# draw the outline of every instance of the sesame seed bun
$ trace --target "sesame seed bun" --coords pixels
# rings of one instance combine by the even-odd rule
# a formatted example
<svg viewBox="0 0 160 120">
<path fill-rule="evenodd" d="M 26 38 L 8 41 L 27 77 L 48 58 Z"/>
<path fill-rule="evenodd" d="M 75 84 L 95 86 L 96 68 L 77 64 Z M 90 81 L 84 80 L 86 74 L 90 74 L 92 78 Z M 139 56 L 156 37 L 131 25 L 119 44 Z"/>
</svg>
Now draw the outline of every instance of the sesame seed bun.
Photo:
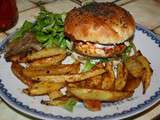
<svg viewBox="0 0 160 120">
<path fill-rule="evenodd" d="M 106 2 L 107 3 L 96 3 L 96 2 L 85 6 L 77 8 L 72 9 L 70 12 L 69 11 L 65 20 L 64 31 L 66 36 L 72 40 L 77 41 L 89 42 L 103 44 L 117 44 L 122 43 L 128 39 L 133 36 L 135 29 L 135 22 L 132 16 L 129 12 L 122 8 L 114 4 Z"/>
</svg>

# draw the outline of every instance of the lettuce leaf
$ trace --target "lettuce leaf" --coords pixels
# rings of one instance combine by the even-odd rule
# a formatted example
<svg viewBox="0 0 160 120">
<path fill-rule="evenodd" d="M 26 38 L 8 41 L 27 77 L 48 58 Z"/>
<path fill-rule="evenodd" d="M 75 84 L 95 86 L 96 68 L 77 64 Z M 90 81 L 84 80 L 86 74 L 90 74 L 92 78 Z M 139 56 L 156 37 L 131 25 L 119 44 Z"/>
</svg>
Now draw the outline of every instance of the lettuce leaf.
<svg viewBox="0 0 160 120">
<path fill-rule="evenodd" d="M 86 72 L 91 70 L 97 63 L 107 62 L 111 60 L 110 58 L 96 58 L 94 59 L 89 59 L 86 61 L 82 70 L 82 72 Z"/>
<path fill-rule="evenodd" d="M 72 112 L 77 102 L 74 98 L 70 98 L 70 99 L 67 100 L 69 101 L 65 101 L 67 102 L 63 105 L 64 109 L 68 110 L 68 111 Z"/>
<path fill-rule="evenodd" d="M 25 21 L 22 26 L 15 34 L 13 38 L 13 41 L 15 41 L 24 36 L 25 33 L 30 31 L 33 26 L 33 23 L 29 22 L 30 21 Z"/>
<path fill-rule="evenodd" d="M 61 14 L 49 12 L 47 11 L 43 8 L 41 8 L 41 10 L 38 16 L 35 24 L 32 30 L 35 33 L 36 37 L 40 43 L 42 43 L 44 47 L 48 48 L 49 47 L 55 47 L 55 46 L 59 47 L 63 49 L 72 49 L 71 43 L 64 35 L 64 22 L 66 14 L 65 13 L 61 13 Z"/>
</svg>

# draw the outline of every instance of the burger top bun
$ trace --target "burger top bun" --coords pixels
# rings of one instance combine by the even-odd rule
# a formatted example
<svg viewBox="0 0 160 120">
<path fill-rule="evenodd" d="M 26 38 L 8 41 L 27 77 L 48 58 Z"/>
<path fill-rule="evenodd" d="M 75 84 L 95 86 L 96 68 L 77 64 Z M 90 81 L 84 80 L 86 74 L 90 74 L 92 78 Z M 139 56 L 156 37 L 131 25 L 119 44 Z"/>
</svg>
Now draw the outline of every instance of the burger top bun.
<svg viewBox="0 0 160 120">
<path fill-rule="evenodd" d="M 129 38 L 134 34 L 135 28 L 135 22 L 132 16 L 129 12 L 122 8 L 114 4 L 106 2 L 107 3 L 96 3 L 96 2 L 79 8 L 75 8 L 70 11 L 67 15 L 65 22 L 64 31 L 66 36 L 75 41 L 77 40 L 80 41 L 97 43 L 104 44 L 118 44 L 123 42 Z"/>
</svg>

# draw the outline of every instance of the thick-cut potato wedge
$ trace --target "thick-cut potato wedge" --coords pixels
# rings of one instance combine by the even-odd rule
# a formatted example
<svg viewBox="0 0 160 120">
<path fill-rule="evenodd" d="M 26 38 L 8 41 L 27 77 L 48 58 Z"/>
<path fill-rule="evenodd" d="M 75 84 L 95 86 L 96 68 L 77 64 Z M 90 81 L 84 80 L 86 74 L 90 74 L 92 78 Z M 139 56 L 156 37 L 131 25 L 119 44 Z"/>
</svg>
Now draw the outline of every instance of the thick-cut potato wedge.
<svg viewBox="0 0 160 120">
<path fill-rule="evenodd" d="M 124 64 L 120 63 L 119 65 L 118 63 L 117 75 L 117 79 L 115 81 L 115 90 L 119 90 L 118 91 L 122 90 L 125 86 L 127 81 L 127 77 L 128 73 L 126 68 L 125 68 Z"/>
<path fill-rule="evenodd" d="M 26 59 L 28 60 L 26 61 L 31 61 L 44 58 L 52 56 L 61 54 L 65 54 L 66 52 L 66 51 L 60 48 L 49 48 L 47 49 L 43 49 L 37 52 L 27 55 Z"/>
<path fill-rule="evenodd" d="M 53 69 L 67 67 L 65 66 L 71 65 L 72 67 L 72 64 L 63 64 L 59 64 L 57 65 L 53 65 L 45 67 L 37 67 L 27 66 L 26 69 L 29 70 L 40 70 Z M 74 64 L 79 64 L 77 63 L 81 64 L 78 62 L 77 62 L 73 63 Z"/>
<path fill-rule="evenodd" d="M 31 78 L 28 77 L 23 74 L 24 67 L 17 63 L 15 63 L 13 62 L 11 66 L 11 69 L 15 76 L 25 84 L 30 86 L 31 85 L 34 83 L 31 79 Z"/>
<path fill-rule="evenodd" d="M 26 56 L 22 55 L 18 55 L 11 57 L 11 60 L 9 61 L 21 63 L 26 63 L 36 60 L 45 58 L 61 54 L 66 54 L 66 51 L 60 48 L 49 48 L 47 49 L 43 49 L 37 52 L 31 53 L 33 54 L 29 54 Z"/>
<path fill-rule="evenodd" d="M 101 105 L 102 107 L 101 102 L 102 101 L 94 100 L 84 100 L 83 103 L 86 108 L 91 111 L 100 111 L 101 109 Z"/>
<path fill-rule="evenodd" d="M 107 90 L 113 90 L 114 89 L 115 79 L 113 68 L 112 63 L 107 63 L 105 68 L 106 68 L 107 71 L 103 74 L 102 85 L 102 87 L 100 88 Z"/>
<path fill-rule="evenodd" d="M 58 65 L 54 66 L 44 67 L 38 70 L 37 68 L 37 70 L 33 68 L 33 69 L 28 68 L 27 70 L 27 68 L 23 70 L 23 74 L 30 77 L 40 76 L 51 75 L 58 75 L 71 74 L 78 73 L 78 72 L 80 69 L 80 63 L 75 63 L 77 64 L 66 64 L 62 66 L 64 67 L 60 66 L 56 66 Z"/>
<path fill-rule="evenodd" d="M 96 89 L 100 88 L 99 89 L 101 88 L 102 79 L 102 75 L 97 75 L 99 76 L 92 77 L 87 79 L 83 81 L 71 83 L 68 84 L 68 86 L 73 87 L 89 88 L 98 88 Z"/>
<path fill-rule="evenodd" d="M 39 76 L 33 77 L 32 76 L 33 80 L 38 81 L 44 81 L 59 82 L 75 82 L 84 80 L 89 78 L 92 77 L 102 74 L 107 70 L 103 69 L 95 69 L 97 70 L 93 70 L 86 72 L 80 73 L 68 75 L 57 75 L 43 76 Z"/>
<path fill-rule="evenodd" d="M 48 94 L 48 95 L 51 101 L 52 100 L 53 100 L 60 97 L 64 96 L 61 91 L 53 91 L 49 93 Z"/>
<path fill-rule="evenodd" d="M 84 87 L 86 82 L 84 81 L 79 81 L 81 82 L 76 82 L 67 84 L 68 87 L 76 88 L 81 87 L 83 88 Z"/>
<path fill-rule="evenodd" d="M 30 63 L 30 67 L 47 67 L 52 65 L 56 65 L 59 64 L 63 59 L 64 61 L 64 59 L 66 56 L 66 54 L 59 54 L 61 55 L 57 55 L 49 57 L 36 60 Z"/>
<path fill-rule="evenodd" d="M 141 81 L 141 79 L 140 78 L 136 78 L 129 74 L 128 74 L 127 78 L 127 82 L 123 90 L 126 91 L 133 91 L 140 85 Z"/>
<path fill-rule="evenodd" d="M 151 69 L 149 61 L 148 61 L 146 57 L 145 59 L 145 57 L 141 55 L 142 56 L 139 56 L 135 59 L 140 62 L 145 69 L 144 73 L 142 77 L 143 89 L 143 95 L 145 93 L 150 84 L 152 73 L 152 69 Z"/>
<path fill-rule="evenodd" d="M 87 80 L 85 80 L 85 84 L 84 83 L 82 83 L 82 87 L 85 87 L 85 88 L 97 88 L 98 89 L 99 88 L 100 89 L 101 88 L 101 84 L 102 84 L 102 75 L 98 75 L 99 76 L 92 77 L 87 79 Z M 82 81 L 83 82 L 83 81 Z M 80 84 L 81 84 L 81 83 Z"/>
<path fill-rule="evenodd" d="M 95 89 L 79 88 L 68 88 L 69 91 L 75 96 L 80 99 L 85 100 L 92 100 L 107 101 L 116 101 L 124 99 L 124 98 L 128 98 L 128 97 L 132 96 L 133 92 L 129 92 L 115 91 L 103 90 Z"/>
<path fill-rule="evenodd" d="M 58 90 L 63 87 L 64 87 L 64 83 L 60 83 L 46 82 L 38 82 L 40 83 L 36 83 L 29 87 L 30 88 L 24 89 L 24 93 L 25 93 L 31 96 L 42 95 L 49 93 L 53 91 Z"/>
<path fill-rule="evenodd" d="M 141 77 L 144 71 L 144 69 L 142 65 L 137 61 L 135 57 L 133 59 L 131 58 L 125 62 L 125 65 L 129 73 L 133 76 L 137 78 Z"/>
</svg>

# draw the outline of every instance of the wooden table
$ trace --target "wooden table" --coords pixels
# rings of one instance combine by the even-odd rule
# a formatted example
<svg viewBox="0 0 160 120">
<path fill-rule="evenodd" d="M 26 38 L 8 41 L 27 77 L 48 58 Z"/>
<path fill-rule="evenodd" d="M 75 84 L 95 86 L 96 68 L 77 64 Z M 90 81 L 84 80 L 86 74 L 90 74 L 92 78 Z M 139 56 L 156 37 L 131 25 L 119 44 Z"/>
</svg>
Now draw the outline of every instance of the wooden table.
<svg viewBox="0 0 160 120">
<path fill-rule="evenodd" d="M 160 0 L 96 0 L 99 2 L 104 1 L 115 2 L 115 4 L 119 5 L 131 12 L 131 13 L 134 17 L 137 23 L 138 23 L 146 27 L 158 35 L 160 35 Z M 36 3 L 40 0 L 17 0 L 17 5 L 19 13 L 19 19 L 17 25 L 11 29 L 5 32 L 0 33 L 0 41 L 1 41 L 11 33 L 17 28 L 18 28 L 22 25 L 25 20 L 33 21 L 38 14 L 40 10 Z M 5 102 L 1 101 L 0 104 L 0 120 L 30 120 L 34 119 L 30 117 L 22 114 L 13 109 L 8 106 Z M 43 3 L 47 10 L 54 12 L 60 12 L 67 11 L 76 6 L 79 6 L 75 3 L 68 0 L 47 0 L 49 1 Z M 160 103 L 158 103 L 152 107 L 144 112 L 130 118 L 130 119 L 141 120 L 160 119 L 160 115 L 158 118 L 158 114 L 160 114 Z M 57 7 L 59 6 L 64 6 L 62 7 Z"/>
</svg>

